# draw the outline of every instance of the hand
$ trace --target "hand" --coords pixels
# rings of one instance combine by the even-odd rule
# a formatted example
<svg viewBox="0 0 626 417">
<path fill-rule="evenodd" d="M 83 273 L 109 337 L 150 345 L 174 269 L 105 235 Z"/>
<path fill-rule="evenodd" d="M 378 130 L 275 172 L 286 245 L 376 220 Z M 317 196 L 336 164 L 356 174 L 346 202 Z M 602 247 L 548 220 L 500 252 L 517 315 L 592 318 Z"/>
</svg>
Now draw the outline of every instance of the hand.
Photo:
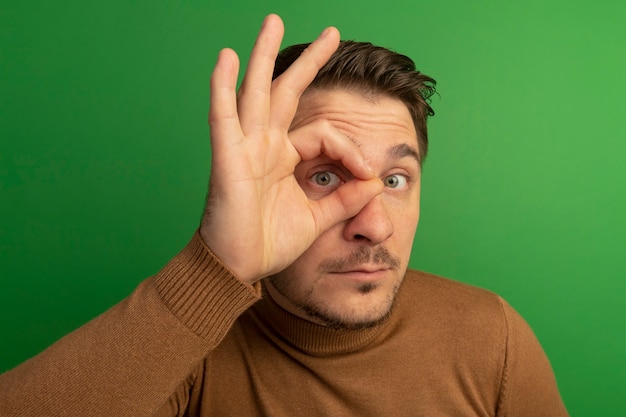
<svg viewBox="0 0 626 417">
<path fill-rule="evenodd" d="M 371 199 L 382 191 L 383 186 L 367 166 L 358 147 L 328 123 L 316 123 L 288 132 L 301 95 L 338 46 L 339 34 L 336 28 L 327 28 L 285 73 L 272 82 L 274 64 L 284 32 L 282 21 L 275 15 L 270 15 L 265 20 L 252 51 L 247 71 L 238 95 L 236 91 L 239 63 L 236 53 L 228 48 L 220 52 L 211 80 L 209 123 L 211 127 L 212 157 L 211 179 L 206 211 L 200 229 L 201 236 L 214 253 L 244 282 L 251 283 L 284 269 L 299 256 L 328 228 L 357 214 Z M 355 179 L 347 182 L 321 200 L 308 199 L 292 173 L 300 161 L 315 158 L 322 153 L 340 162 L 351 171 Z"/>
</svg>

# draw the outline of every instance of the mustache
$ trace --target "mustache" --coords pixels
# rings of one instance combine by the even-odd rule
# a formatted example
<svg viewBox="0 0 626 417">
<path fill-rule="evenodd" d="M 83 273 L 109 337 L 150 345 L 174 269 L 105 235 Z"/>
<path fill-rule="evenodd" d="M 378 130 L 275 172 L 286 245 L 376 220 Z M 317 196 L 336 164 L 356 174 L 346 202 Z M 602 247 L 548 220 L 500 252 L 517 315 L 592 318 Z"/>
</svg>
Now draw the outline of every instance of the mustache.
<svg viewBox="0 0 626 417">
<path fill-rule="evenodd" d="M 364 264 L 385 265 L 392 269 L 396 269 L 400 267 L 400 260 L 389 252 L 385 247 L 379 246 L 374 249 L 366 246 L 362 246 L 348 255 L 340 258 L 330 259 L 323 262 L 319 267 L 320 272 L 340 272 L 355 269 Z"/>
</svg>

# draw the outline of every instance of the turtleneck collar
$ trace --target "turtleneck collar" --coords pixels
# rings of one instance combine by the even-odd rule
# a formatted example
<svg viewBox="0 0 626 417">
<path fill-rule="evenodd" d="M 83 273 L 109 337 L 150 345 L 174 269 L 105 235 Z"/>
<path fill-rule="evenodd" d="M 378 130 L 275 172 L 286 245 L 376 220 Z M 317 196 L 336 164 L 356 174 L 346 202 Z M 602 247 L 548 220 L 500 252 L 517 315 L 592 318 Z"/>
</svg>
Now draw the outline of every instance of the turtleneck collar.
<svg viewBox="0 0 626 417">
<path fill-rule="evenodd" d="M 393 309 L 391 315 L 385 320 L 379 324 L 370 328 L 359 330 L 335 329 L 303 319 L 289 312 L 276 303 L 264 287 L 263 292 L 263 298 L 252 307 L 250 311 L 252 317 L 267 335 L 279 343 L 286 343 L 292 347 L 306 354 L 313 356 L 326 356 L 339 355 L 357 351 L 382 338 L 391 331 L 395 324 Z M 402 289 L 402 284 L 396 296 L 396 302 Z"/>
</svg>

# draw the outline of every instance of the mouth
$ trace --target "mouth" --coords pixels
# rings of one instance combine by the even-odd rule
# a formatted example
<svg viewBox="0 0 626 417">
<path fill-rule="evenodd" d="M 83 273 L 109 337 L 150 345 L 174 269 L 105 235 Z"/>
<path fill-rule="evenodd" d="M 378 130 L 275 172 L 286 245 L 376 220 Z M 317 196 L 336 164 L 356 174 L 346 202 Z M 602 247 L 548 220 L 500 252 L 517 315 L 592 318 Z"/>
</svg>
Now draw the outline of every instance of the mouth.
<svg viewBox="0 0 626 417">
<path fill-rule="evenodd" d="M 374 273 L 382 271 L 386 271 L 392 269 L 391 265 L 371 264 L 364 264 L 360 265 L 356 265 L 348 266 L 344 268 L 339 268 L 328 272 L 340 274 L 347 273 Z"/>
<path fill-rule="evenodd" d="M 384 278 L 391 269 L 388 267 L 382 267 L 379 265 L 374 266 L 362 266 L 348 269 L 328 272 L 329 274 L 341 278 L 359 282 L 360 283 L 373 283 Z"/>
</svg>

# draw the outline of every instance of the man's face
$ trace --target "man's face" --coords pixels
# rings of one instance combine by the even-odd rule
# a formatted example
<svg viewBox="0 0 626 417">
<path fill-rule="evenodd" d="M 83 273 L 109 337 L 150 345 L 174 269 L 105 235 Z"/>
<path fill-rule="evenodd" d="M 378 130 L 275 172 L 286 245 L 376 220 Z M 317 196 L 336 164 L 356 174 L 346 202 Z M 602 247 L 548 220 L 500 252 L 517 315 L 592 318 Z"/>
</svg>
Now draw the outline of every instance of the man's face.
<svg viewBox="0 0 626 417">
<path fill-rule="evenodd" d="M 398 99 L 383 96 L 371 98 L 345 90 L 311 90 L 302 97 L 291 128 L 296 129 L 319 119 L 325 119 L 359 146 L 368 164 L 386 185 L 384 191 L 372 200 L 355 216 L 334 226 L 321 235 L 295 262 L 282 272 L 270 278 L 267 288 L 272 298 L 284 308 L 301 317 L 329 326 L 341 328 L 361 328 L 376 324 L 387 316 L 407 268 L 419 216 L 420 178 L 416 131 L 407 107 Z M 339 162 L 323 156 L 302 162 L 296 167 L 295 175 L 305 193 L 312 199 L 319 199 L 336 189 L 341 184 L 353 179 L 352 174 Z"/>
</svg>

